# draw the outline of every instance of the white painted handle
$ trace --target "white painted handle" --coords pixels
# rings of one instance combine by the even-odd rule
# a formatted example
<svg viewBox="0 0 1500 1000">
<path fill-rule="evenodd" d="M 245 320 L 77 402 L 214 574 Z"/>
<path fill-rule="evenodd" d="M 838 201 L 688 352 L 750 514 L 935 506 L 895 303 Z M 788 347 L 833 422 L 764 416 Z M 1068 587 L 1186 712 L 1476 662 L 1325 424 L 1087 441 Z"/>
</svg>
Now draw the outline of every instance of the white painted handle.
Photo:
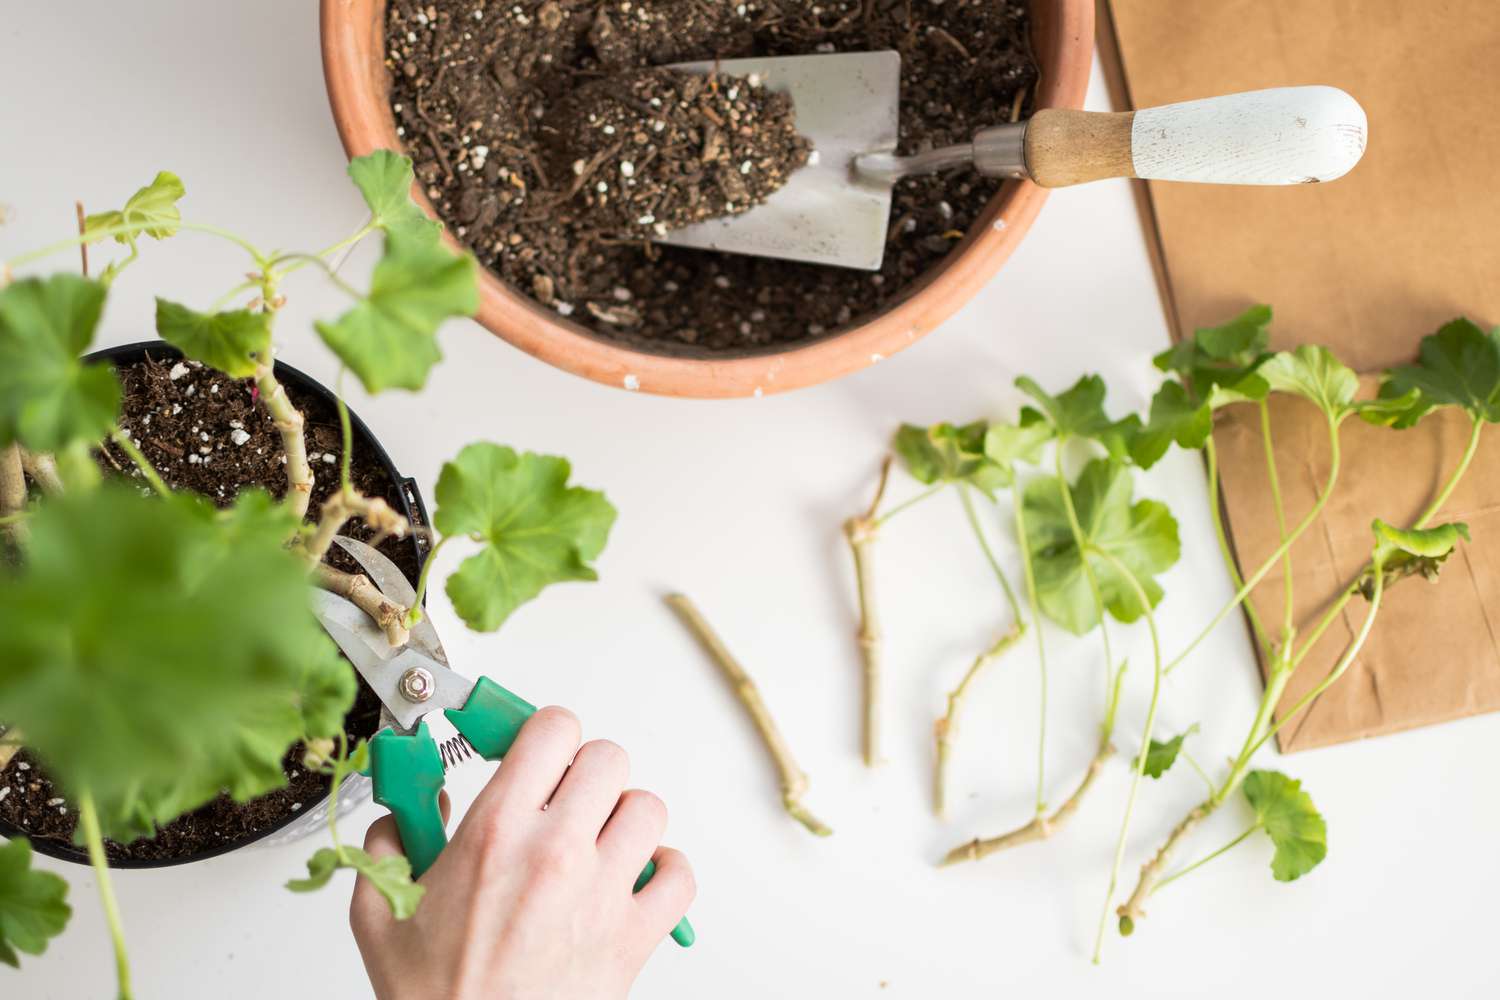
<svg viewBox="0 0 1500 1000">
<path fill-rule="evenodd" d="M 1131 126 L 1131 157 L 1135 176 L 1151 179 L 1233 184 L 1278 185 L 1331 181 L 1345 174 L 1360 160 L 1367 142 L 1367 117 L 1358 102 L 1342 90 L 1327 86 L 1303 86 L 1268 89 L 1180 103 L 1136 111 Z"/>
</svg>

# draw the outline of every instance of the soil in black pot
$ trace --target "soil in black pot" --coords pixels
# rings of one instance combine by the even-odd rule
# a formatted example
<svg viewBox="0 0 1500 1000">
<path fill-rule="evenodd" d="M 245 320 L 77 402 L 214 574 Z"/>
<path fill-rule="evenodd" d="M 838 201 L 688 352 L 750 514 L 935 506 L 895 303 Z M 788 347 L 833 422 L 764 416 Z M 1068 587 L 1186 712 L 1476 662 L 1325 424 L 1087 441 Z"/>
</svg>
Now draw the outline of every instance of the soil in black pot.
<svg viewBox="0 0 1500 1000">
<path fill-rule="evenodd" d="M 390 0 L 387 6 L 386 47 L 393 112 L 421 183 L 453 233 L 489 268 L 517 289 L 602 334 L 651 349 L 746 350 L 818 338 L 898 300 L 952 249 L 1002 183 L 965 172 L 903 180 L 896 186 L 885 266 L 872 272 L 674 248 L 649 243 L 639 221 L 607 218 L 590 205 L 588 184 L 575 185 L 574 156 L 559 165 L 554 151 L 580 142 L 561 111 L 575 94 L 592 86 L 623 92 L 640 68 L 687 60 L 893 49 L 902 55 L 901 153 L 912 153 L 969 140 L 975 130 L 1021 116 L 1036 79 L 1025 0 L 744 0 Z M 652 131 L 641 148 L 663 155 Z M 684 201 L 694 181 L 683 177 L 677 186 Z M 695 142 L 701 158 L 708 139 L 700 128 Z"/>
<path fill-rule="evenodd" d="M 241 489 L 261 487 L 280 497 L 287 487 L 280 437 L 267 413 L 254 399 L 252 381 L 230 379 L 197 363 L 150 358 L 117 369 L 125 391 L 121 424 L 172 488 L 195 492 L 227 506 Z M 302 767 L 300 743 L 282 761 L 288 785 L 242 805 L 223 796 L 161 828 L 155 837 L 124 844 L 105 842 L 110 861 L 140 862 L 192 856 L 252 840 L 328 796 L 329 780 Z M 45 774 L 44 766 L 24 749 L 0 773 L 0 818 L 37 841 L 52 841 L 71 846 L 78 816 Z M 316 480 L 309 514 L 316 519 L 322 501 L 337 489 L 341 435 L 336 410 L 323 399 L 287 385 L 288 394 L 307 419 L 306 440 Z M 382 497 L 399 510 L 401 488 L 372 455 L 359 449 L 357 436 L 351 471 L 355 487 L 366 495 Z M 370 737 L 379 725 L 378 697 L 360 680 L 358 697 L 344 724 L 351 740 Z M 388 539 L 379 546 L 414 582 L 419 568 L 411 544 Z M 129 458 L 111 443 L 98 459 L 108 475 L 139 477 Z M 359 568 L 336 546 L 328 561 L 351 573 Z M 369 531 L 353 521 L 344 532 L 369 542 Z"/>
</svg>

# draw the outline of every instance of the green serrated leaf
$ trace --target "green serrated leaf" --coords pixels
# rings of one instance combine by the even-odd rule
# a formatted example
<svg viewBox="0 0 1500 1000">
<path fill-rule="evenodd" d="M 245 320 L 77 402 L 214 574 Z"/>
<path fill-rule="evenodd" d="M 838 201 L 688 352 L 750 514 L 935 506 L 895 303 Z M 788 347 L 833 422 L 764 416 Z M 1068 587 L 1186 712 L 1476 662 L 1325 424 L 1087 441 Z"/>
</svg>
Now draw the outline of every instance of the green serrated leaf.
<svg viewBox="0 0 1500 1000">
<path fill-rule="evenodd" d="M 988 458 L 985 448 L 987 425 L 981 421 L 960 426 L 944 423 L 923 427 L 905 424 L 897 431 L 892 448 L 903 461 L 910 474 L 919 481 L 929 485 L 941 482 L 968 482 L 988 494 L 1011 483 L 1013 477 L 1011 466 L 994 463 Z"/>
<path fill-rule="evenodd" d="M 1258 826 L 1268 834 L 1275 848 L 1271 867 L 1274 879 L 1285 882 L 1295 880 L 1315 868 L 1327 856 L 1326 824 L 1299 781 L 1275 771 L 1255 770 L 1247 775 L 1243 785 L 1244 792 L 1255 812 Z"/>
<path fill-rule="evenodd" d="M 411 197 L 414 175 L 411 159 L 388 150 L 381 149 L 349 161 L 348 173 L 370 209 L 373 223 L 389 233 L 396 233 L 423 243 L 437 245 L 442 230 L 441 224 L 427 215 Z"/>
<path fill-rule="evenodd" d="M 1441 566 L 1461 542 L 1470 540 L 1468 525 L 1460 521 L 1423 529 L 1399 529 L 1377 518 L 1371 525 L 1376 541 L 1371 561 L 1380 565 L 1385 587 L 1410 576 L 1420 576 L 1430 581 L 1437 580 Z M 1368 601 L 1374 597 L 1373 571 L 1364 574 L 1356 586 Z"/>
<path fill-rule="evenodd" d="M 255 374 L 260 361 L 271 356 L 271 330 L 269 314 L 241 309 L 204 314 L 161 298 L 156 299 L 156 330 L 162 339 L 182 351 L 184 355 L 234 378 L 248 378 Z"/>
<path fill-rule="evenodd" d="M 1337 421 L 1355 411 L 1354 398 L 1358 390 L 1358 378 L 1354 371 L 1337 360 L 1328 348 L 1312 345 L 1303 345 L 1293 350 L 1275 354 L 1260 367 L 1259 372 L 1273 391 L 1299 396 L 1313 403 L 1331 419 Z"/>
<path fill-rule="evenodd" d="M 438 326 L 449 317 L 472 314 L 479 308 L 475 265 L 471 255 L 455 255 L 442 246 L 393 231 L 386 236 L 385 253 L 375 267 L 369 294 L 335 321 L 319 321 L 314 325 L 324 341 L 372 393 L 388 388 L 421 389 L 433 365 L 442 358 L 435 339 Z"/>
<path fill-rule="evenodd" d="M 105 288 L 97 282 L 63 273 L 44 279 L 24 279 L 0 290 L 0 446 L 17 440 L 35 451 L 58 451 L 75 442 L 92 443 L 104 438 L 116 420 L 122 395 L 113 369 L 102 365 L 84 365 L 78 358 L 91 345 L 105 299 Z"/>
<path fill-rule="evenodd" d="M 225 791 L 239 802 L 286 784 L 281 761 L 289 746 L 304 736 L 332 736 L 354 697 L 355 677 L 311 612 L 305 566 L 282 544 L 296 519 L 262 492 L 246 492 L 227 512 L 185 495 L 158 501 L 124 485 L 106 484 L 97 490 L 51 498 L 30 518 L 31 536 L 25 566 L 0 577 L 0 718 L 25 719 L 26 739 L 71 798 L 88 789 L 99 806 L 106 837 L 133 840 Z"/>
<path fill-rule="evenodd" d="M 1034 465 L 1040 462 L 1043 448 L 1054 435 L 1053 427 L 1045 420 L 1034 417 L 1028 418 L 1023 414 L 1021 421 L 1015 425 L 998 422 L 990 424 L 985 433 L 983 448 L 985 456 L 993 463 L 1013 471 L 1016 463 L 1021 462 Z"/>
<path fill-rule="evenodd" d="M 1179 342 L 1153 360 L 1160 370 L 1177 374 L 1193 400 L 1207 403 L 1214 408 L 1236 402 L 1264 399 L 1270 388 L 1256 371 L 1269 356 L 1266 352 L 1269 341 L 1268 327 L 1272 317 L 1270 306 L 1256 305 L 1222 326 L 1196 330 L 1192 338 Z"/>
<path fill-rule="evenodd" d="M 87 216 L 84 223 L 84 237 L 87 242 L 96 242 L 104 237 L 91 234 L 120 225 L 142 225 L 141 229 L 134 232 L 114 235 L 116 242 L 125 245 L 133 244 L 137 235 L 144 234 L 159 240 L 175 235 L 181 222 L 181 215 L 176 203 L 185 195 L 184 185 L 176 175 L 168 171 L 160 171 L 150 184 L 137 190 L 127 201 L 123 209 L 108 211 Z"/>
<path fill-rule="evenodd" d="M 1158 780 L 1175 762 L 1187 737 L 1198 731 L 1198 727 L 1195 723 L 1183 732 L 1165 741 L 1152 739 L 1146 751 L 1143 774 Z"/>
<path fill-rule="evenodd" d="M 1104 410 L 1106 388 L 1103 379 L 1096 375 L 1087 375 L 1080 378 L 1071 388 L 1056 396 L 1049 394 L 1027 375 L 1017 378 L 1015 385 L 1038 402 L 1041 414 L 1052 426 L 1059 438 L 1080 438 L 1093 440 L 1104 446 L 1112 458 L 1124 459 L 1128 456 L 1130 445 L 1141 424 L 1134 413 L 1119 421 L 1111 421 Z"/>
<path fill-rule="evenodd" d="M 1354 403 L 1355 411 L 1360 418 L 1373 425 L 1404 429 L 1415 426 L 1435 405 L 1415 387 L 1402 394 L 1395 393 L 1389 382 L 1382 384 L 1379 397 L 1372 400 L 1359 400 Z"/>
<path fill-rule="evenodd" d="M 1121 562 L 1137 580 L 1154 607 L 1163 594 L 1154 577 L 1174 565 L 1180 553 L 1177 525 L 1166 505 L 1148 499 L 1132 503 L 1133 486 L 1128 467 L 1112 459 L 1096 459 L 1085 466 L 1071 492 L 1085 544 L 1090 550 L 1087 557 L 1106 609 L 1117 619 L 1129 623 L 1145 613 L 1129 581 L 1115 565 L 1092 550 L 1103 550 Z M 1084 568 L 1084 559 L 1074 540 L 1064 504 L 1060 479 L 1048 476 L 1028 483 L 1023 499 L 1028 548 L 1033 562 L 1039 602 L 1045 615 L 1075 634 L 1085 634 L 1099 623 L 1101 616 Z"/>
<path fill-rule="evenodd" d="M 309 874 L 306 878 L 287 881 L 286 888 L 294 892 L 304 893 L 318 890 L 326 886 L 337 871 L 344 869 L 352 870 L 368 880 L 386 900 L 396 920 L 408 920 L 415 912 L 426 889 L 413 881 L 408 860 L 402 855 L 388 855 L 377 860 L 362 849 L 346 846 L 340 851 L 333 848 L 320 848 L 307 862 Z"/>
<path fill-rule="evenodd" d="M 43 954 L 50 939 L 62 932 L 71 917 L 71 908 L 66 900 L 69 885 L 56 874 L 32 869 L 32 848 L 26 838 L 19 837 L 6 843 L 0 843 L 0 961 L 13 967 L 19 966 L 18 952 L 34 955 Z"/>
<path fill-rule="evenodd" d="M 617 512 L 600 492 L 567 485 L 571 470 L 566 459 L 516 451 L 487 442 L 468 446 L 443 467 L 436 486 L 437 508 L 433 523 L 445 536 L 474 535 L 484 542 L 481 551 L 465 560 L 445 585 L 456 611 L 470 627 L 482 632 L 496 630 L 517 607 L 536 596 L 549 584 L 566 581 L 592 581 L 598 577 L 591 563 L 603 549 Z"/>
<path fill-rule="evenodd" d="M 1169 381 L 1163 384 L 1153 398 L 1148 421 L 1131 442 L 1130 452 L 1132 460 L 1143 469 L 1148 469 L 1161 459 L 1174 442 L 1184 449 L 1197 450 L 1205 445 L 1213 427 L 1213 408 L 1209 402 L 1196 403 L 1190 399 L 1187 390 L 1179 382 Z"/>
<path fill-rule="evenodd" d="M 1427 410 L 1437 406 L 1455 406 L 1467 410 L 1476 421 L 1500 422 L 1500 328 L 1486 333 L 1471 321 L 1461 318 L 1449 322 L 1422 341 L 1417 364 L 1395 368 L 1388 372 L 1381 391 L 1383 398 L 1400 397 L 1412 391 L 1420 393 L 1423 408 L 1412 408 L 1416 416 L 1394 426 L 1410 426 Z"/>
</svg>

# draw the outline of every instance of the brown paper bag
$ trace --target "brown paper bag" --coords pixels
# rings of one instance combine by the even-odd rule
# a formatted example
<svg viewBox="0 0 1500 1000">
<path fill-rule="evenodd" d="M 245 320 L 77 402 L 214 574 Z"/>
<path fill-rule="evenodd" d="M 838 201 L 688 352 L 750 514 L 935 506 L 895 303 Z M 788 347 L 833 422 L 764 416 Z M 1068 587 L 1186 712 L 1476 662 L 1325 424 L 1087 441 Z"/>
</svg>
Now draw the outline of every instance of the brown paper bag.
<svg viewBox="0 0 1500 1000">
<path fill-rule="evenodd" d="M 1494 165 L 1500 158 L 1500 5 L 1490 0 L 1455 0 L 1439 5 L 1383 0 L 1100 0 L 1101 51 L 1120 107 L 1139 107 L 1270 86 L 1328 83 L 1351 92 L 1368 111 L 1371 138 L 1364 159 L 1349 175 L 1333 184 L 1278 188 L 1151 184 L 1144 208 L 1169 318 L 1177 336 L 1224 321 L 1256 301 L 1274 305 L 1273 348 L 1324 343 L 1357 370 L 1371 372 L 1413 359 L 1419 339 L 1458 314 L 1487 326 L 1500 316 L 1500 198 Z M 1482 498 L 1500 494 L 1500 431 L 1497 426 L 1438 520 L 1469 520 L 1475 539 L 1450 560 L 1437 584 L 1407 580 L 1392 589 L 1364 651 L 1343 679 L 1278 734 L 1282 750 L 1304 749 L 1500 709 L 1500 647 L 1488 608 L 1500 617 L 1500 520 Z M 1295 615 L 1304 629 L 1368 556 L 1372 516 L 1405 525 L 1425 506 L 1464 448 L 1467 430 L 1463 416 L 1449 413 L 1408 431 L 1377 430 L 1352 419 L 1344 429 L 1342 478 L 1323 523 L 1296 545 Z M 1279 544 L 1255 414 L 1231 412 L 1217 431 L 1228 525 L 1242 567 L 1254 568 Z M 1273 411 L 1281 481 L 1293 521 L 1311 502 L 1326 470 L 1327 447 L 1320 415 L 1298 400 L 1277 401 Z M 1356 598 L 1295 675 L 1281 707 L 1284 711 L 1327 672 L 1357 627 L 1366 605 Z M 1275 572 L 1252 595 L 1258 613 L 1271 622 L 1281 621 L 1282 582 Z"/>
</svg>

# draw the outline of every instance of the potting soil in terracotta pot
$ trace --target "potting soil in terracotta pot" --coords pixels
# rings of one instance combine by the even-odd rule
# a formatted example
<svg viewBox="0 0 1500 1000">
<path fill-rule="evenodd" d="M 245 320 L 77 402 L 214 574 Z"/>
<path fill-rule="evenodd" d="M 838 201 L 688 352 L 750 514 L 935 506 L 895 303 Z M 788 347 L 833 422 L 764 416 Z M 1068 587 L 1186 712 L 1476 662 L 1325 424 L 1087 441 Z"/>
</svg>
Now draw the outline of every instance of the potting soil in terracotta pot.
<svg viewBox="0 0 1500 1000">
<path fill-rule="evenodd" d="M 647 157 L 680 164 L 657 207 L 723 194 L 721 167 L 730 166 L 768 192 L 780 184 L 771 173 L 797 161 L 765 133 L 784 127 L 784 118 L 773 115 L 751 126 L 725 128 L 711 100 L 634 102 L 632 83 L 642 67 L 700 59 L 891 49 L 902 53 L 901 151 L 908 153 L 969 140 L 974 130 L 1022 115 L 1037 74 L 1029 52 L 1027 8 L 1021 0 L 831 0 L 815 5 L 801 0 L 436 0 L 391 0 L 387 5 L 386 46 L 393 112 L 422 186 L 452 231 L 487 266 L 519 291 L 602 334 L 655 351 L 683 348 L 739 351 L 820 337 L 898 299 L 961 238 L 1001 183 L 965 172 L 904 180 L 896 186 L 885 266 L 869 272 L 668 247 L 648 243 L 649 230 L 664 222 L 649 200 L 642 206 L 634 165 Z M 626 134 L 603 114 L 581 120 L 567 110 L 589 88 L 601 99 L 611 95 L 643 125 Z M 643 209 L 638 216 L 613 214 L 600 197 Z M 625 170 L 620 157 L 631 148 L 640 151 Z M 621 152 L 601 157 L 618 139 Z"/>
<path fill-rule="evenodd" d="M 225 506 L 242 490 L 259 486 L 278 496 L 286 489 L 282 446 L 272 420 L 252 396 L 252 382 L 228 379 L 218 372 L 163 352 L 161 356 L 117 368 L 124 390 L 122 425 L 172 488 L 199 493 Z M 253 840 L 328 796 L 329 778 L 302 768 L 300 743 L 282 760 L 288 786 L 240 805 L 223 796 L 163 827 L 155 837 L 124 844 L 105 842 L 111 862 L 146 863 L 203 855 Z M 0 819 L 38 843 L 71 853 L 78 814 L 24 748 L 0 773 Z M 336 410 L 324 399 L 287 383 L 288 394 L 307 419 L 306 441 L 316 480 L 309 516 L 316 519 L 321 501 L 337 489 L 341 435 Z M 400 488 L 368 448 L 361 450 L 357 433 L 351 473 L 355 487 L 367 496 L 384 497 L 396 510 L 401 508 Z M 358 699 L 344 722 L 350 740 L 369 737 L 378 726 L 379 701 L 361 680 Z M 415 581 L 418 560 L 412 546 L 388 539 L 379 547 Z M 107 475 L 121 476 L 136 472 L 129 459 L 112 443 L 99 460 Z M 328 560 L 347 572 L 359 569 L 337 546 Z M 344 532 L 370 541 L 368 530 L 352 521 Z"/>
</svg>

